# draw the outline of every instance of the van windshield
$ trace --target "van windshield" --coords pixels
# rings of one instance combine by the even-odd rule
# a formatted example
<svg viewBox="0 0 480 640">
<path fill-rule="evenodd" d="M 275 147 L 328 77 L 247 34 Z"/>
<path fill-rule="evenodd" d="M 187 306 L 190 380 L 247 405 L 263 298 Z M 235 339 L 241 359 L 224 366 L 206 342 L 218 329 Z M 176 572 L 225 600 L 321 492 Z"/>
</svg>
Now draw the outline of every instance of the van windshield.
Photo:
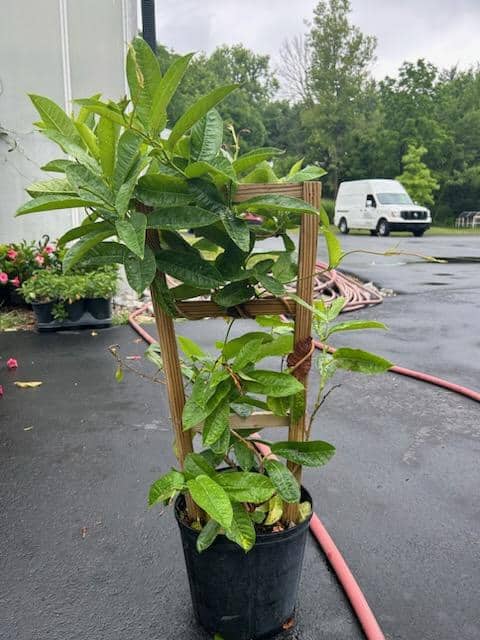
<svg viewBox="0 0 480 640">
<path fill-rule="evenodd" d="M 413 204 L 413 203 L 410 197 L 407 193 L 395 193 L 376 193 L 377 198 L 381 204 Z"/>
</svg>

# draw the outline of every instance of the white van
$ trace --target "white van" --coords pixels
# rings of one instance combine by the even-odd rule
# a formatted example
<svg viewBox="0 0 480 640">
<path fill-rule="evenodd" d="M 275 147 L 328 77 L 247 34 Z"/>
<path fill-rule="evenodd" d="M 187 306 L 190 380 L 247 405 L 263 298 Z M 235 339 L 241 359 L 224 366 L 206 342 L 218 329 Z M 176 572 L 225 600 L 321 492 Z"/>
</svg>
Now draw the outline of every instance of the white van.
<svg viewBox="0 0 480 640">
<path fill-rule="evenodd" d="M 373 179 L 344 182 L 340 184 L 336 198 L 334 222 L 342 233 L 347 234 L 350 229 L 368 229 L 372 235 L 388 236 L 391 231 L 410 231 L 417 237 L 421 236 L 430 226 L 432 221 L 430 212 L 427 208 L 418 205 L 413 202 L 405 189 L 398 181 L 383 179 Z"/>
</svg>

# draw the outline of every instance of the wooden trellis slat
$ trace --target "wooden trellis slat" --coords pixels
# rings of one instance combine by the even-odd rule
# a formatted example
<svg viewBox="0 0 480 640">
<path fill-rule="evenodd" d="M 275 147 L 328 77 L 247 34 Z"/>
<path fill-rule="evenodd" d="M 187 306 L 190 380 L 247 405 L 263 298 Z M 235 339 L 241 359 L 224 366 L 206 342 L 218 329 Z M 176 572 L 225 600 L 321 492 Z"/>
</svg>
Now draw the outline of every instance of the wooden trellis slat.
<svg viewBox="0 0 480 640">
<path fill-rule="evenodd" d="M 154 285 L 151 291 L 160 347 L 164 364 L 170 411 L 174 428 L 177 456 L 182 469 L 186 455 L 193 451 L 192 432 L 183 430 L 182 415 L 185 397 L 173 319 L 164 312 L 159 303 Z M 313 283 L 315 270 L 318 228 L 318 217 L 310 214 L 303 214 L 301 219 L 297 295 L 311 305 L 313 298 Z M 287 313 L 295 317 L 295 344 L 310 336 L 311 324 L 311 312 L 306 308 L 291 301 L 274 298 L 263 298 L 243 304 L 241 309 L 236 309 L 240 315 L 251 316 Z M 270 193 L 299 197 L 318 208 L 320 204 L 320 183 L 308 182 L 301 184 L 256 184 L 240 185 L 234 197 L 234 202 L 240 202 L 258 195 Z M 231 426 L 241 428 L 289 426 L 289 440 L 304 440 L 305 416 L 296 422 L 266 412 L 256 413 L 245 419 L 231 415 L 230 422 Z M 178 303 L 179 314 L 192 319 L 222 316 L 227 312 L 211 301 L 187 301 Z M 187 494 L 187 511 L 192 519 L 196 519 L 202 517 L 202 512 Z M 153 230 L 148 230 L 147 243 L 154 249 L 158 247 L 158 238 Z M 286 516 L 293 520 L 296 514 L 297 505 L 286 505 Z M 301 480 L 301 466 L 288 464 L 300 482 Z M 298 379 L 306 386 L 308 376 L 297 373 Z M 164 274 L 157 272 L 157 278 L 165 278 Z"/>
</svg>

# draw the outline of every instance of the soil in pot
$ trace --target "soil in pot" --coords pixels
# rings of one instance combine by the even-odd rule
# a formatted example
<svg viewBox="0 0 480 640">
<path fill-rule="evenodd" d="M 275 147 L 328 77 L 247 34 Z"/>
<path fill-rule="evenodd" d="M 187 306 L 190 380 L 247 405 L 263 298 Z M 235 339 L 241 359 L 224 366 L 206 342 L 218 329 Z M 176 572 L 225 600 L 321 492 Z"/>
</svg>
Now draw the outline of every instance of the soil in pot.
<svg viewBox="0 0 480 640">
<path fill-rule="evenodd" d="M 181 535 L 195 616 L 200 624 L 210 633 L 218 633 L 226 640 L 258 640 L 271 637 L 285 629 L 294 615 L 310 518 L 298 525 L 283 531 L 268 533 L 257 533 L 257 540 L 252 550 L 247 553 L 221 534 L 206 551 L 199 553 L 196 549 L 197 532 L 185 523 L 184 512 L 185 505 L 183 495 L 176 499 L 175 512 Z M 312 501 L 309 493 L 302 487 L 302 501 Z"/>
</svg>

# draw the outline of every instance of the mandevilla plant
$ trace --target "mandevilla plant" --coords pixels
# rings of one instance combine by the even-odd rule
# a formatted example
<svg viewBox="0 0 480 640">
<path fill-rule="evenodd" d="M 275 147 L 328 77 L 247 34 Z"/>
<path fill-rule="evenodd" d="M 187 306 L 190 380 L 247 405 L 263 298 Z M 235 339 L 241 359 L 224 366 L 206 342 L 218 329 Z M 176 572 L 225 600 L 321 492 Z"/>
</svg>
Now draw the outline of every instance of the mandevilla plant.
<svg viewBox="0 0 480 640">
<path fill-rule="evenodd" d="M 286 285 L 297 276 L 296 245 L 288 233 L 299 225 L 300 216 L 320 216 L 320 230 L 327 243 L 330 267 L 336 266 L 342 257 L 341 245 L 329 229 L 328 217 L 311 204 L 292 196 L 266 193 L 236 203 L 235 194 L 241 183 L 276 182 L 294 183 L 317 179 L 325 173 L 322 168 L 296 163 L 285 178 L 278 179 L 267 162 L 283 151 L 261 147 L 241 156 L 236 132 L 230 128 L 233 144 L 224 145 L 224 124 L 215 106 L 236 88 L 236 84 L 218 88 L 199 99 L 174 123 L 167 123 L 167 107 L 188 67 L 192 53 L 177 59 L 162 76 L 156 56 L 141 38 L 136 38 L 128 50 L 126 70 L 131 95 L 116 102 L 100 100 L 100 94 L 76 101 L 80 111 L 70 116 L 48 98 L 32 94 L 31 99 L 41 117 L 38 128 L 68 156 L 50 161 L 43 169 L 61 176 L 31 185 L 27 191 L 33 198 L 18 209 L 17 215 L 83 206 L 87 215 L 81 225 L 68 231 L 58 242 L 67 246 L 62 267 L 67 273 L 80 263 L 86 269 L 121 263 L 132 288 L 141 294 L 148 286 L 163 315 L 177 316 L 179 302 L 202 296 L 209 297 L 228 313 L 229 309 L 269 293 L 276 297 L 287 295 Z M 310 504 L 301 502 L 301 490 L 291 465 L 321 466 L 335 453 L 332 444 L 310 438 L 312 415 L 302 440 L 271 443 L 272 454 L 264 455 L 256 448 L 252 430 L 241 428 L 241 420 L 257 408 L 296 422 L 305 414 L 305 388 L 295 374 L 303 359 L 294 363 L 290 357 L 294 351 L 292 326 L 275 316 L 257 319 L 263 329 L 230 339 L 228 332 L 215 359 L 186 337 L 178 339 L 185 358 L 181 369 L 191 388 L 183 412 L 183 430 L 201 434 L 204 451 L 187 454 L 182 470 L 171 470 L 151 486 L 148 503 L 171 502 L 180 492 L 187 494 L 202 511 L 189 524 L 199 530 L 197 550 L 204 551 L 221 531 L 248 552 L 255 542 L 255 532 L 285 529 L 309 516 Z M 313 416 L 328 395 L 327 382 L 338 368 L 375 373 L 386 370 L 391 363 L 362 351 L 343 348 L 332 354 L 325 347 L 316 361 L 321 379 Z M 340 299 L 328 308 L 321 300 L 312 308 L 317 336 L 324 343 L 332 333 L 354 329 L 383 327 L 373 321 L 332 324 L 344 303 Z M 255 242 L 273 237 L 281 239 L 282 249 L 260 253 Z M 284 505 L 299 503 L 295 520 L 285 517 Z M 282 366 L 271 369 L 263 361 L 271 357 L 281 358 Z M 152 347 L 148 354 L 161 366 L 161 355 Z M 251 224 L 247 213 L 259 215 L 261 224 Z M 231 414 L 238 415 L 240 427 L 231 426 Z M 166 273 L 176 282 L 168 287 Z"/>
</svg>

